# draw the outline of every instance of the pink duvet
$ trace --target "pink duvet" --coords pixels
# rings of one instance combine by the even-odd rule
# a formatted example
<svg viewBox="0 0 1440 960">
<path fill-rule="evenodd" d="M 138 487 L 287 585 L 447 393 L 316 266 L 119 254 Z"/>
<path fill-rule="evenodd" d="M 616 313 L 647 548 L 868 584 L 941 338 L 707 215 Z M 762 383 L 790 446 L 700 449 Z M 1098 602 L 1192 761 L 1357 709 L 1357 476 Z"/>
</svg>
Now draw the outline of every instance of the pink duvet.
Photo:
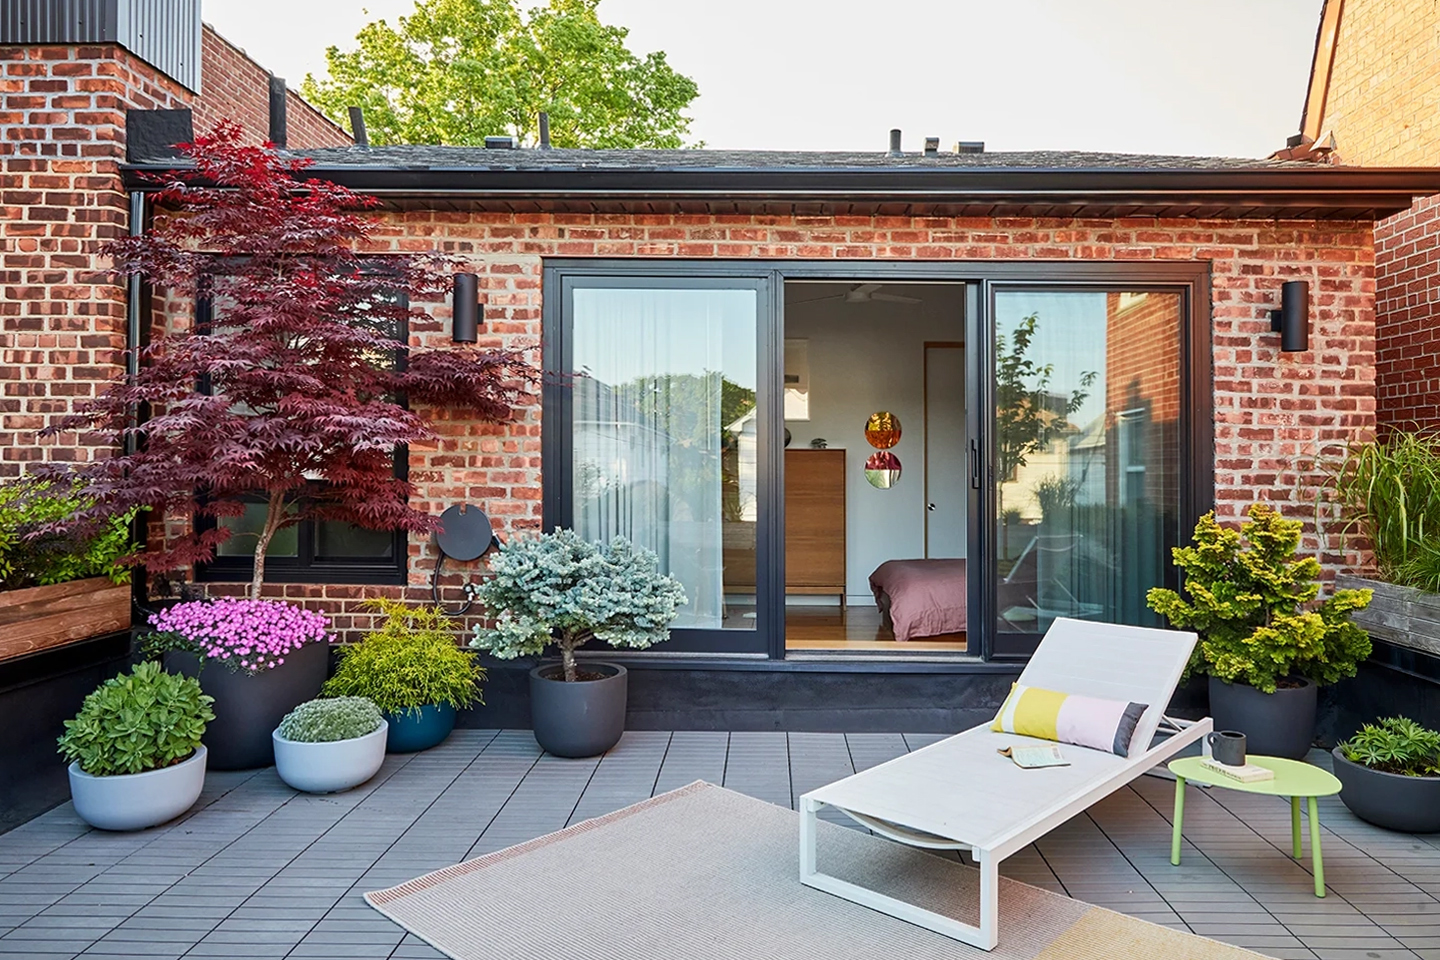
<svg viewBox="0 0 1440 960">
<path fill-rule="evenodd" d="M 888 613 L 897 640 L 908 640 L 950 633 L 964 633 L 967 628 L 967 590 L 966 559 L 953 560 L 894 560 L 883 563 L 869 576 L 869 583 L 882 613 Z"/>
</svg>

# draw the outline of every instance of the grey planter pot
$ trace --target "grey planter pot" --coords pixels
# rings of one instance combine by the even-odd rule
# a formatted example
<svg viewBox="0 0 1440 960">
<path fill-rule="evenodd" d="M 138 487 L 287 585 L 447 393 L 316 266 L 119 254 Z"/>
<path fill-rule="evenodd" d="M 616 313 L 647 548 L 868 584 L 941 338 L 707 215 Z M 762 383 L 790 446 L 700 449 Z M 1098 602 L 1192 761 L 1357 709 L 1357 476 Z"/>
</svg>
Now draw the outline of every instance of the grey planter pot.
<svg viewBox="0 0 1440 960">
<path fill-rule="evenodd" d="M 1374 592 L 1369 608 L 1352 613 L 1351 620 L 1376 638 L 1391 644 L 1440 657 L 1440 595 L 1382 581 L 1341 574 L 1336 579 L 1336 589 L 1370 589 Z"/>
<path fill-rule="evenodd" d="M 274 761 L 272 734 L 285 715 L 301 703 L 316 697 L 326 678 L 328 663 L 328 648 L 326 643 L 309 643 L 288 655 L 283 665 L 255 675 L 232 671 L 220 664 L 208 664 L 200 671 L 198 659 L 192 654 L 173 653 L 166 656 L 166 668 L 199 678 L 203 692 L 215 698 L 212 708 L 216 718 L 207 727 L 203 741 L 209 749 L 209 769 L 236 770 L 270 766 Z"/>
<path fill-rule="evenodd" d="M 1277 690 L 1275 694 L 1266 694 L 1246 684 L 1226 682 L 1214 677 L 1209 677 L 1210 712 L 1216 730 L 1237 730 L 1247 735 L 1246 754 L 1303 759 L 1310 749 L 1314 736 L 1317 708 L 1317 686 L 1306 679 L 1301 687 Z"/>
<path fill-rule="evenodd" d="M 100 829 L 115 831 L 139 830 L 167 822 L 187 811 L 196 801 L 203 789 L 207 758 L 207 750 L 202 744 L 191 757 L 175 765 L 136 774 L 93 776 L 81 770 L 78 761 L 70 763 L 68 773 L 75 812 L 86 822 Z"/>
<path fill-rule="evenodd" d="M 626 713 L 628 674 L 623 666 L 607 663 L 585 662 L 582 669 L 605 674 L 603 679 L 570 683 L 550 677 L 562 674 L 560 664 L 546 664 L 533 668 L 529 674 L 533 732 L 540 746 L 552 755 L 575 758 L 597 756 L 613 748 L 623 735 Z"/>
<path fill-rule="evenodd" d="M 1440 833 L 1440 777 L 1413 777 L 1374 770 L 1346 759 L 1337 746 L 1332 751 L 1335 774 L 1342 784 L 1340 800 L 1360 818 L 1383 828 L 1410 833 Z"/>
</svg>

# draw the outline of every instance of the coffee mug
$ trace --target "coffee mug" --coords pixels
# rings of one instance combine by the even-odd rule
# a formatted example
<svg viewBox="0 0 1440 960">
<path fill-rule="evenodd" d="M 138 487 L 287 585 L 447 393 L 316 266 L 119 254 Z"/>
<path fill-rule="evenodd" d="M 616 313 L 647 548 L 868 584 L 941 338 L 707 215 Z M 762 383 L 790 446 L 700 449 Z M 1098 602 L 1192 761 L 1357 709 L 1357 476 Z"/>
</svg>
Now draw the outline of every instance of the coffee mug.
<svg viewBox="0 0 1440 960">
<path fill-rule="evenodd" d="M 1232 766 L 1243 766 L 1246 761 L 1246 737 L 1244 733 L 1236 731 L 1217 731 L 1209 734 L 1206 739 L 1212 750 L 1212 755 L 1217 762 Z"/>
</svg>

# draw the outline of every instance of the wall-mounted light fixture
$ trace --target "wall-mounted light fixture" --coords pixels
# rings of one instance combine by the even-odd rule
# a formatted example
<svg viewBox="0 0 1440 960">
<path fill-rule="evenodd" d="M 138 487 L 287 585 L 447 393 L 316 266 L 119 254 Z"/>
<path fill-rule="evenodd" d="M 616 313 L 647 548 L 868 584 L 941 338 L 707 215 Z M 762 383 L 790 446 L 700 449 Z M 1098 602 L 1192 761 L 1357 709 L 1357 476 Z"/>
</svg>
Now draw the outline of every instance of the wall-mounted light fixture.
<svg viewBox="0 0 1440 960">
<path fill-rule="evenodd" d="M 480 322 L 480 311 L 477 275 L 473 273 L 462 272 L 454 274 L 453 283 L 452 329 L 452 340 L 457 343 L 477 343 Z"/>
<path fill-rule="evenodd" d="M 1288 281 L 1282 284 L 1281 309 L 1271 311 L 1271 331 L 1281 333 L 1281 351 L 1286 352 L 1302 352 L 1309 349 L 1309 284 L 1305 281 Z"/>
</svg>

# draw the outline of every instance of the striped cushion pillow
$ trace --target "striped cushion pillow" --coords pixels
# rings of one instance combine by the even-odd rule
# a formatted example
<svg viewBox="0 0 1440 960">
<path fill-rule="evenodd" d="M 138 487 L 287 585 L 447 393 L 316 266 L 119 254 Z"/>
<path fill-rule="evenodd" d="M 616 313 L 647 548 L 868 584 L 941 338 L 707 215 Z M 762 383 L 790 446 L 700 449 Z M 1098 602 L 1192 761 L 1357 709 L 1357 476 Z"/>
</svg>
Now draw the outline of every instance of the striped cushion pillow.
<svg viewBox="0 0 1440 960">
<path fill-rule="evenodd" d="M 991 731 L 1016 734 L 1092 748 L 1127 756 L 1137 724 L 1148 705 L 1067 694 L 1015 683 L 991 726 Z"/>
</svg>

